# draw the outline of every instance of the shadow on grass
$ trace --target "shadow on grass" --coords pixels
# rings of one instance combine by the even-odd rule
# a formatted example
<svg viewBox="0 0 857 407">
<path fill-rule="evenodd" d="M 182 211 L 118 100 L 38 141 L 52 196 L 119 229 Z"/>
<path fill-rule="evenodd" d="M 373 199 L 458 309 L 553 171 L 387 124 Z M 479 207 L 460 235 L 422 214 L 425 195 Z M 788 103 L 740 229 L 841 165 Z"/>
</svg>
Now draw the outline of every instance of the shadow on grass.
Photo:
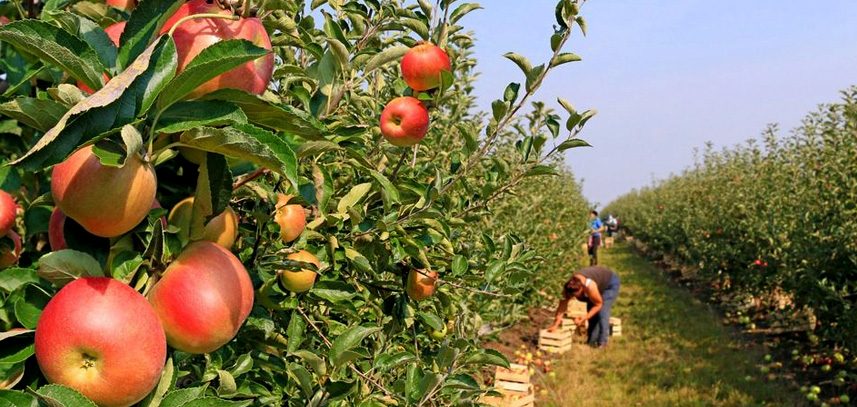
<svg viewBox="0 0 857 407">
<path fill-rule="evenodd" d="M 674 283 L 652 264 L 630 252 L 626 246 L 617 246 L 603 255 L 603 264 L 618 272 L 622 280 L 621 291 L 613 315 L 623 319 L 623 337 L 614 338 L 607 350 L 595 350 L 579 345 L 561 359 L 555 377 L 545 377 L 543 382 L 546 392 L 537 399 L 540 406 L 655 406 L 802 406 L 805 400 L 797 390 L 778 380 L 769 381 L 759 371 L 758 365 L 763 359 L 763 350 L 749 347 L 720 324 L 719 316 L 685 290 Z"/>
</svg>

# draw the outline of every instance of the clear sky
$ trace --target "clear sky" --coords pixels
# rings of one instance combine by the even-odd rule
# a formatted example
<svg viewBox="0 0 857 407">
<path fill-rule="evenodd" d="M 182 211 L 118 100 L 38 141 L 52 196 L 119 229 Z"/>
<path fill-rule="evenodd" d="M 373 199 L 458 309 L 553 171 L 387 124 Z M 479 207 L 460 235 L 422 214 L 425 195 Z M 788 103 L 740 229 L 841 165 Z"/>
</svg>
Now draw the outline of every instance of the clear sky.
<svg viewBox="0 0 857 407">
<path fill-rule="evenodd" d="M 779 123 L 785 131 L 797 125 L 802 117 L 821 103 L 838 100 L 840 90 L 857 82 L 857 0 L 798 1 L 794 0 L 661 0 L 589 0 L 582 11 L 589 28 L 587 39 L 576 32 L 564 50 L 582 55 L 584 61 L 565 65 L 553 72 L 535 98 L 549 103 L 565 114 L 555 101 L 557 96 L 567 98 L 580 110 L 597 107 L 599 114 L 588 123 L 582 136 L 596 148 L 569 150 L 566 160 L 577 176 L 584 179 L 584 192 L 589 200 L 604 205 L 625 192 L 678 171 L 693 163 L 693 149 L 710 140 L 718 146 L 729 146 L 759 135 L 768 123 Z M 500 97 L 507 82 L 524 80 L 516 65 L 501 56 L 508 51 L 522 53 L 536 65 L 550 57 L 549 38 L 552 32 L 554 0 L 482 0 L 483 10 L 477 10 L 461 21 L 477 35 L 476 55 L 481 76 L 475 87 L 480 106 L 489 111 L 491 101 Z"/>
</svg>

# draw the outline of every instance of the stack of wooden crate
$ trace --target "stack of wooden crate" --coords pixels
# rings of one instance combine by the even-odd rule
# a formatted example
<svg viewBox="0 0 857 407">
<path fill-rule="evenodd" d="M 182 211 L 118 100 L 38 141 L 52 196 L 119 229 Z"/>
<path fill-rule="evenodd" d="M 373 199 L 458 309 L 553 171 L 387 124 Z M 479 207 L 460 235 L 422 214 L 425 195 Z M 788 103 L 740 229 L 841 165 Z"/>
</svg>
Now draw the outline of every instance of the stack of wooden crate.
<svg viewBox="0 0 857 407">
<path fill-rule="evenodd" d="M 512 364 L 509 370 L 498 366 L 495 372 L 494 385 L 495 390 L 502 394 L 502 397 L 489 396 L 481 398 L 480 402 L 486 404 L 498 407 L 534 407 L 534 388 L 530 381 L 530 376 L 528 367 L 524 365 Z"/>
<path fill-rule="evenodd" d="M 622 332 L 622 322 L 620 318 L 611 317 L 609 320 L 610 328 L 610 336 L 621 336 Z"/>
<path fill-rule="evenodd" d="M 571 349 L 573 338 L 573 332 L 569 329 L 571 328 L 564 323 L 564 327 L 553 332 L 549 332 L 547 329 L 540 330 L 539 337 L 539 349 L 552 353 L 562 353 Z"/>
</svg>

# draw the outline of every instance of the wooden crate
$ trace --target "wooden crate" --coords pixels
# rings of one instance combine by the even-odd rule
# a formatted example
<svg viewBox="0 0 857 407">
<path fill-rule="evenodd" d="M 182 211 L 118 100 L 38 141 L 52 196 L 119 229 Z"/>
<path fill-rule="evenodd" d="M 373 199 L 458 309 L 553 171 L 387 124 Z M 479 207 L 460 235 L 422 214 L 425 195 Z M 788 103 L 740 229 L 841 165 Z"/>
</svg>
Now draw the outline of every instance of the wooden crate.
<svg viewBox="0 0 857 407">
<path fill-rule="evenodd" d="M 581 312 L 585 314 L 587 311 L 587 303 L 580 301 L 576 299 L 571 299 L 568 303 L 568 307 L 565 315 L 569 315 L 572 313 L 579 313 Z"/>
<path fill-rule="evenodd" d="M 604 240 L 604 247 L 606 248 L 610 248 L 614 246 L 614 237 L 606 237 Z"/>
<path fill-rule="evenodd" d="M 620 318 L 611 317 L 609 320 L 610 328 L 610 336 L 621 336 L 622 332 L 622 322 Z"/>
<path fill-rule="evenodd" d="M 525 365 L 515 364 L 511 364 L 509 369 L 501 367 L 496 367 L 494 379 L 496 383 L 503 381 L 507 382 L 530 383 L 530 379 L 529 368 Z"/>
<path fill-rule="evenodd" d="M 487 396 L 483 397 L 479 400 L 482 403 L 498 407 L 534 407 L 534 389 L 532 384 L 528 384 L 525 391 L 513 391 L 496 388 L 496 390 L 502 394 L 502 397 Z"/>
<path fill-rule="evenodd" d="M 561 353 L 570 350 L 573 342 L 572 332 L 565 330 L 558 330 L 554 332 L 550 332 L 546 330 L 541 330 L 539 336 L 539 349 L 547 352 L 556 353 Z"/>
</svg>

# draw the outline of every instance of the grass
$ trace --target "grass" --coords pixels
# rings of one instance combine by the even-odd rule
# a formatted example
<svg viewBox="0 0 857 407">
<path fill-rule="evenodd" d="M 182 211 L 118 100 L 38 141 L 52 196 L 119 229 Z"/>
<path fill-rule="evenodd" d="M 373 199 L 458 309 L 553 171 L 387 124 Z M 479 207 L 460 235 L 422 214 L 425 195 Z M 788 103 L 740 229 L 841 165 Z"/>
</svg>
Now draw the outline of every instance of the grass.
<svg viewBox="0 0 857 407">
<path fill-rule="evenodd" d="M 608 349 L 598 350 L 575 344 L 574 349 L 555 362 L 556 376 L 544 378 L 542 385 L 547 393 L 537 394 L 537 404 L 542 407 L 579 406 L 593 407 L 638 406 L 664 407 L 669 406 L 695 407 L 746 406 L 804 406 L 804 398 L 797 389 L 780 380 L 769 381 L 758 370 L 764 356 L 763 348 L 750 347 L 720 322 L 720 318 L 715 312 L 672 281 L 652 264 L 634 254 L 626 246 L 620 245 L 603 252 L 601 263 L 618 272 L 622 280 L 619 298 L 614 306 L 614 315 L 622 319 L 624 336 L 611 339 Z"/>
</svg>

